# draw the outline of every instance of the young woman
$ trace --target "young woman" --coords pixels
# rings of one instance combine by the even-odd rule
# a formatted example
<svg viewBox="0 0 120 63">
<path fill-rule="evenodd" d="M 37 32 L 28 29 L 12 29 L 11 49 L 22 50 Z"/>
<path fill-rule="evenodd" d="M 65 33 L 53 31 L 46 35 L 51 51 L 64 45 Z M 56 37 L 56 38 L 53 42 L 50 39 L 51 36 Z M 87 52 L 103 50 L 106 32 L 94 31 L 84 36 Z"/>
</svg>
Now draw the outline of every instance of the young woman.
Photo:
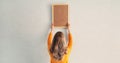
<svg viewBox="0 0 120 63">
<path fill-rule="evenodd" d="M 48 50 L 50 57 L 50 63 L 68 63 L 68 59 L 71 51 L 72 45 L 72 36 L 70 32 L 69 25 L 68 23 L 68 40 L 69 38 L 68 42 L 66 42 L 64 34 L 61 32 L 60 31 L 56 33 L 54 37 L 53 36 L 52 34 L 53 28 L 54 27 L 52 23 L 51 30 L 50 34 L 49 32 L 48 41 Z M 53 38 L 53 39 L 52 40 L 52 38 Z"/>
</svg>

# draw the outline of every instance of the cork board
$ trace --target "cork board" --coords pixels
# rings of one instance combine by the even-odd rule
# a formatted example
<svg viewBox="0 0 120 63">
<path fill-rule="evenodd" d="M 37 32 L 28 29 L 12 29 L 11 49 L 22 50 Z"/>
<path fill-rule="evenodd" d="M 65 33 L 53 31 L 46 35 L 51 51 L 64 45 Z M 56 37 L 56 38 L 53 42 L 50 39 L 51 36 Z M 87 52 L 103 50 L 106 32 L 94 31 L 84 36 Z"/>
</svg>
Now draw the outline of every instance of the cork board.
<svg viewBox="0 0 120 63">
<path fill-rule="evenodd" d="M 68 5 L 66 4 L 58 4 L 56 5 L 52 5 L 52 20 L 54 24 L 55 27 L 67 27 L 68 21 Z"/>
</svg>

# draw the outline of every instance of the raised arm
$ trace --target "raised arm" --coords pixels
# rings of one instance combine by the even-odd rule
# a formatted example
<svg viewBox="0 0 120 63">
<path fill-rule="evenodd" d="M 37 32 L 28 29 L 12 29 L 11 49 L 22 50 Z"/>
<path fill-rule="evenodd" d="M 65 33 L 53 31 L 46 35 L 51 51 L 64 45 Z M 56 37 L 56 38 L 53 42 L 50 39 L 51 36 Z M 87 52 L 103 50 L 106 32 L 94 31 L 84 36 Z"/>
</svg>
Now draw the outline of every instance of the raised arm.
<svg viewBox="0 0 120 63">
<path fill-rule="evenodd" d="M 68 40 L 69 38 L 68 44 L 68 48 L 71 49 L 72 47 L 73 40 L 72 39 L 72 35 L 69 31 L 68 36 Z"/>
<path fill-rule="evenodd" d="M 71 50 L 73 41 L 72 39 L 72 35 L 70 31 L 70 25 L 68 23 L 68 46 L 69 50 Z"/>
<path fill-rule="evenodd" d="M 52 23 L 51 28 L 51 30 L 48 36 L 48 49 L 49 51 L 52 43 L 52 35 L 53 27 L 54 27 Z"/>
</svg>

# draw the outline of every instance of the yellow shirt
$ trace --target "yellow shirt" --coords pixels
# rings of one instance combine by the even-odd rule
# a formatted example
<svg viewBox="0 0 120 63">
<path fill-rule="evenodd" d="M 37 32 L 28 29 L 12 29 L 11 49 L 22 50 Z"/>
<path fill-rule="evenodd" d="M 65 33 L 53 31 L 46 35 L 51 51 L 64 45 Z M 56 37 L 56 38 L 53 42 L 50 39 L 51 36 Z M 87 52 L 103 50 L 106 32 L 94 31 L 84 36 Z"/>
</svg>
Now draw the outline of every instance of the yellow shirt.
<svg viewBox="0 0 120 63">
<path fill-rule="evenodd" d="M 69 41 L 68 41 L 67 54 L 64 55 L 62 59 L 62 60 L 59 61 L 53 58 L 53 56 L 50 52 L 50 48 L 52 43 L 52 32 L 50 32 L 48 38 L 48 50 L 50 57 L 50 63 L 68 63 L 68 60 L 72 46 L 72 37 L 71 33 L 68 33 L 68 37 Z"/>
</svg>

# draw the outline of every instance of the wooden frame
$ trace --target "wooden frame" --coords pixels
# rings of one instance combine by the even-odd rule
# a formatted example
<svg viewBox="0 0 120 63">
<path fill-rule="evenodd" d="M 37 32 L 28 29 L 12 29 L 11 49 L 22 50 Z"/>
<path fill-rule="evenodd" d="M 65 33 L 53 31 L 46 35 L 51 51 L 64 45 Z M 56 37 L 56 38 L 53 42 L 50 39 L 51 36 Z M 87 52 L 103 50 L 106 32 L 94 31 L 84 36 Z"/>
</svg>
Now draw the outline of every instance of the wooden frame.
<svg viewBox="0 0 120 63">
<path fill-rule="evenodd" d="M 68 12 L 69 10 L 68 4 L 53 4 L 52 7 L 52 23 L 53 23 L 55 27 L 66 28 L 67 28 L 67 26 L 69 19 L 68 20 L 69 16 L 68 14 L 70 13 Z"/>
</svg>

